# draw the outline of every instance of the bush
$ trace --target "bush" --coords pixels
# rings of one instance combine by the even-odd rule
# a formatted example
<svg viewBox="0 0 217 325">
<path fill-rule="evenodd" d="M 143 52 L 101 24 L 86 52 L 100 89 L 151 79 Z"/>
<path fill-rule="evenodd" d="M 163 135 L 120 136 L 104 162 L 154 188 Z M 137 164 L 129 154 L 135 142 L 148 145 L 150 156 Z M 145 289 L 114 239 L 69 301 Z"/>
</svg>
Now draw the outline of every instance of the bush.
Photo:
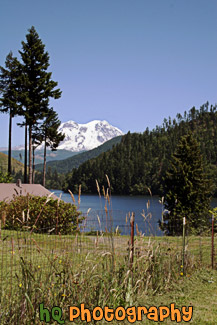
<svg viewBox="0 0 217 325">
<path fill-rule="evenodd" d="M 0 172 L 0 183 L 10 183 L 12 181 L 12 177 L 9 175 L 11 174 L 5 173 Z"/>
<path fill-rule="evenodd" d="M 16 196 L 10 203 L 1 202 L 0 207 L 0 212 L 3 217 L 3 224 L 5 229 L 15 230 L 24 229 L 34 229 L 34 232 L 42 233 L 48 231 L 48 227 L 50 229 L 55 228 L 54 233 L 69 234 L 73 232 L 77 229 L 77 222 L 79 225 L 82 221 L 81 212 L 77 210 L 76 206 L 70 203 L 66 203 L 62 201 L 55 200 L 51 198 L 26 195 L 28 196 Z"/>
</svg>

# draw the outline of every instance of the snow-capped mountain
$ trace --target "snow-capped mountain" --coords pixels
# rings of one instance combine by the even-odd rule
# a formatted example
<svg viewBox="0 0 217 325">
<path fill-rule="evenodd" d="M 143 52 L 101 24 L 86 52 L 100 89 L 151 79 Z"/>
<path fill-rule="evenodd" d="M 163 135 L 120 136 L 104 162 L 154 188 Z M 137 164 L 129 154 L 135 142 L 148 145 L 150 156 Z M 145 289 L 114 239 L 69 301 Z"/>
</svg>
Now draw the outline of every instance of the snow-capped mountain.
<svg viewBox="0 0 217 325">
<path fill-rule="evenodd" d="M 59 131 L 65 134 L 65 138 L 58 147 L 58 149 L 63 149 L 68 150 L 73 152 L 86 151 L 93 149 L 97 147 L 107 141 L 115 137 L 124 134 L 121 130 L 111 125 L 106 121 L 95 120 L 85 124 L 79 124 L 75 122 L 70 120 L 61 124 L 59 128 Z M 12 148 L 14 150 L 24 150 L 24 145 L 20 145 Z M 42 150 L 44 145 L 38 146 L 36 150 Z M 8 148 L 0 148 L 2 151 Z"/>
<path fill-rule="evenodd" d="M 65 134 L 65 138 L 63 142 L 62 141 L 57 149 L 63 149 L 77 152 L 80 151 L 85 151 L 90 150 L 97 147 L 107 141 L 115 137 L 123 134 L 123 132 L 116 127 L 112 126 L 106 121 L 95 120 L 85 124 L 79 124 L 73 121 L 68 121 L 60 125 L 59 131 Z"/>
</svg>

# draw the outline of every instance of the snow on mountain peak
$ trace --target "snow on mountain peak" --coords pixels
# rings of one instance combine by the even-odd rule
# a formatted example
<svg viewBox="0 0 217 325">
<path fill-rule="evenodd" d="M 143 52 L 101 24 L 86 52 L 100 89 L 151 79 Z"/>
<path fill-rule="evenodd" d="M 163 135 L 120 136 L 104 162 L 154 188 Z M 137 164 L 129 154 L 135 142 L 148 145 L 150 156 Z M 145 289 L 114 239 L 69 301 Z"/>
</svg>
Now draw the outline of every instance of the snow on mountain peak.
<svg viewBox="0 0 217 325">
<path fill-rule="evenodd" d="M 90 150 L 97 147 L 107 141 L 115 137 L 123 134 L 123 132 L 117 128 L 111 125 L 106 121 L 96 120 L 89 122 L 85 124 L 79 124 L 71 120 L 66 122 L 65 122 L 60 125 L 59 130 L 60 131 L 65 134 L 65 139 L 59 145 L 58 149 L 64 149 L 77 152 L 82 151 Z"/>
</svg>

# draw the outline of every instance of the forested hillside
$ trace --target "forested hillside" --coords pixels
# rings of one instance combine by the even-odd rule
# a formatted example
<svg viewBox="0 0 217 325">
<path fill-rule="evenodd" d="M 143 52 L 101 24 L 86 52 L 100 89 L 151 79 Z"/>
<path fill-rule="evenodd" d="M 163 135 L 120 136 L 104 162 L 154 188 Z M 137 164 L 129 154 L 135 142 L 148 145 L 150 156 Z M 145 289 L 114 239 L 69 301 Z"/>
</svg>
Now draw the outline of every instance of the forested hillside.
<svg viewBox="0 0 217 325">
<path fill-rule="evenodd" d="M 88 160 L 94 158 L 98 156 L 102 153 L 107 151 L 111 149 L 112 147 L 121 142 L 121 140 L 122 136 L 118 136 L 116 137 L 111 139 L 106 142 L 98 147 L 88 151 L 80 153 L 78 153 L 75 155 L 66 159 L 55 161 L 51 161 L 47 163 L 47 171 L 49 167 L 52 172 L 54 172 L 55 171 L 62 174 L 66 173 L 70 171 L 74 168 L 78 167 L 83 163 Z M 40 164 L 36 165 L 36 170 L 41 171 L 43 170 L 43 164 Z"/>
<path fill-rule="evenodd" d="M 112 188 L 112 193 L 117 194 L 143 194 L 148 193 L 148 187 L 155 194 L 161 194 L 163 177 L 168 167 L 169 160 L 177 145 L 180 137 L 191 131 L 199 143 L 201 152 L 203 156 L 208 177 L 212 179 L 214 184 L 214 189 L 213 194 L 217 194 L 217 115 L 217 105 L 211 106 L 207 103 L 202 106 L 198 110 L 194 107 L 187 113 L 177 115 L 176 119 L 164 119 L 162 126 L 157 126 L 152 132 L 147 128 L 143 134 L 133 133 L 129 133 L 122 137 L 121 143 L 116 145 L 113 149 L 100 155 L 97 158 L 89 160 L 82 164 L 78 169 L 74 169 L 66 176 L 66 180 L 63 188 L 66 192 L 69 189 L 76 193 L 80 183 L 82 186 L 82 192 L 93 193 L 97 192 L 96 185 L 96 178 L 100 185 L 107 186 L 105 174 L 109 177 Z"/>
<path fill-rule="evenodd" d="M 8 169 L 8 156 L 5 154 L 1 152 L 0 153 L 0 171 L 4 173 L 6 173 Z M 12 174 L 14 174 L 23 171 L 24 167 L 24 165 L 16 159 L 12 158 Z"/>
</svg>

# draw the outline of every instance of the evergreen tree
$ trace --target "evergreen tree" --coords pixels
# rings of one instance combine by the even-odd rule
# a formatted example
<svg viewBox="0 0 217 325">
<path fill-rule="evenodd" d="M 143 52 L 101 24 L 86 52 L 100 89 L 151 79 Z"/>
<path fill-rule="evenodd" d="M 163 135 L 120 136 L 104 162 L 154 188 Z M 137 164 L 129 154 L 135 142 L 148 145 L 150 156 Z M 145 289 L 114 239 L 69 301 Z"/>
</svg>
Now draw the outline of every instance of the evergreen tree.
<svg viewBox="0 0 217 325">
<path fill-rule="evenodd" d="M 209 212 L 211 195 L 210 188 L 211 188 L 204 172 L 204 168 L 202 158 L 198 144 L 193 135 L 190 133 L 181 138 L 176 150 L 172 157 L 171 162 L 164 179 L 163 192 L 165 203 L 165 208 L 170 212 L 164 216 L 164 223 L 160 222 L 161 229 L 166 231 L 168 235 L 181 234 L 182 232 L 182 223 L 183 217 L 186 217 L 188 228 L 195 231 L 200 231 L 208 225 L 209 219 Z"/>
<path fill-rule="evenodd" d="M 18 114 L 19 108 L 18 102 L 19 78 L 19 63 L 17 58 L 13 57 L 12 51 L 6 56 L 5 67 L 6 68 L 0 67 L 0 93 L 2 94 L 2 98 L 0 100 L 0 105 L 1 109 L 0 110 L 3 113 L 9 113 L 9 131 L 8 154 L 8 172 L 10 175 L 12 171 L 11 166 L 11 148 L 12 126 L 12 120 L 14 116 Z"/>
<path fill-rule="evenodd" d="M 44 155 L 43 176 L 43 186 L 45 186 L 46 174 L 46 147 L 50 147 L 52 151 L 53 151 L 57 150 L 57 148 L 60 142 L 64 140 L 65 136 L 65 135 L 60 132 L 58 132 L 58 129 L 61 123 L 59 119 L 58 118 L 58 114 L 51 107 L 47 113 L 44 121 L 40 128 L 40 132 L 37 138 L 38 142 L 44 142 Z"/>
<path fill-rule="evenodd" d="M 38 125 L 34 125 L 32 131 L 32 157 L 33 155 L 32 164 L 32 182 L 34 185 L 35 181 L 35 151 L 40 144 L 41 144 L 43 140 L 40 134 L 41 130 L 39 125 L 37 124 Z"/>
<path fill-rule="evenodd" d="M 22 41 L 22 51 L 19 51 L 23 62 L 22 67 L 23 84 L 22 93 L 22 103 L 25 108 L 25 124 L 28 125 L 29 131 L 29 183 L 32 183 L 32 128 L 38 121 L 43 119 L 47 111 L 50 96 L 51 98 L 58 99 L 61 95 L 61 91 L 58 89 L 53 89 L 57 86 L 57 82 L 52 81 L 51 78 L 52 73 L 47 71 L 49 64 L 49 57 L 48 52 L 45 52 L 45 46 L 40 39 L 34 27 L 31 28 L 26 36 L 26 42 Z"/>
</svg>

